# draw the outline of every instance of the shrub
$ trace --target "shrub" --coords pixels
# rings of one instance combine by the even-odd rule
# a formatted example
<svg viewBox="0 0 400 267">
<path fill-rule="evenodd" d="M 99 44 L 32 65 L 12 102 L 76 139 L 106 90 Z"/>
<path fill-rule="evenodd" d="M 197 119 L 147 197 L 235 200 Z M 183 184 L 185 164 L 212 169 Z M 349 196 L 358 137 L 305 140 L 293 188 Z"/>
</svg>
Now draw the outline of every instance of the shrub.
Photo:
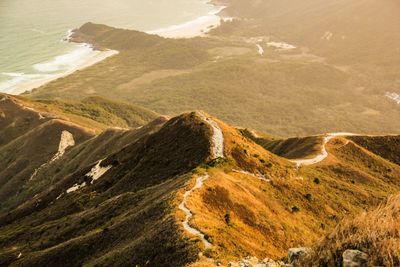
<svg viewBox="0 0 400 267">
<path fill-rule="evenodd" d="M 308 193 L 307 194 L 306 193 L 304 197 L 309 201 L 313 200 L 312 199 L 312 194 Z"/>
<path fill-rule="evenodd" d="M 296 206 L 293 206 L 291 209 L 293 213 L 299 212 L 300 210 L 300 208 Z"/>
<path fill-rule="evenodd" d="M 230 211 L 227 211 L 224 217 L 226 224 L 230 226 L 231 224 L 231 216 Z"/>
</svg>

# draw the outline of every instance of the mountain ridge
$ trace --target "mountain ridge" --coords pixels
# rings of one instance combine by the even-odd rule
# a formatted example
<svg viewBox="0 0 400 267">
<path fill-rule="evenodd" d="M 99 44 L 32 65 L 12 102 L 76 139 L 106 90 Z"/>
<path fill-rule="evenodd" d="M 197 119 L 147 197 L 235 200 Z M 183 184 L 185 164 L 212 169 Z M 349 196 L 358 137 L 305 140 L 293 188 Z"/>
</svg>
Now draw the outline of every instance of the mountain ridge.
<svg viewBox="0 0 400 267">
<path fill-rule="evenodd" d="M 161 117 L 139 129 L 110 129 L 68 148 L 62 157 L 45 166 L 12 197 L 2 197 L 9 205 L 1 207 L 0 228 L 2 249 L 0 253 L 0 264 L 24 266 L 52 263 L 62 265 L 67 257 L 77 265 L 84 264 L 106 266 L 121 266 L 127 263 L 144 265 L 147 261 L 154 266 L 180 266 L 204 260 L 223 264 L 243 258 L 247 255 L 280 259 L 290 247 L 310 245 L 335 225 L 341 218 L 375 206 L 392 192 L 399 190 L 396 180 L 400 173 L 400 167 L 358 145 L 345 137 L 334 138 L 327 143 L 328 157 L 315 165 L 298 168 L 287 159 L 278 156 L 258 145 L 242 132 L 203 112 L 197 111 L 170 118 Z M 185 220 L 187 226 L 202 233 L 202 237 L 184 229 Z M 208 177 L 194 187 L 201 177 Z M 141 221 L 146 221 L 147 226 L 139 226 Z M 49 153 L 49 161 L 55 153 Z M 190 211 L 191 217 L 182 207 Z M 128 230 L 132 236 L 125 235 Z M 390 168 L 392 172 L 384 174 Z M 355 196 L 351 190 L 358 192 Z"/>
</svg>

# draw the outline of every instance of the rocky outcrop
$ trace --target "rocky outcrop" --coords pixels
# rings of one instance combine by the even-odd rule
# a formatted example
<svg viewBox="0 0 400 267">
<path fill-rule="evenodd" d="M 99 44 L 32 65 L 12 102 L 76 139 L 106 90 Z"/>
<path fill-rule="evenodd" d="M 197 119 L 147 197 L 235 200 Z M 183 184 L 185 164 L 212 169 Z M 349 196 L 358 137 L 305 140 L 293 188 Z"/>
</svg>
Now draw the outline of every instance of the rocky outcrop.
<svg viewBox="0 0 400 267">
<path fill-rule="evenodd" d="M 365 253 L 358 250 L 346 250 L 343 254 L 343 267 L 364 267 L 368 266 L 368 255 Z"/>
</svg>

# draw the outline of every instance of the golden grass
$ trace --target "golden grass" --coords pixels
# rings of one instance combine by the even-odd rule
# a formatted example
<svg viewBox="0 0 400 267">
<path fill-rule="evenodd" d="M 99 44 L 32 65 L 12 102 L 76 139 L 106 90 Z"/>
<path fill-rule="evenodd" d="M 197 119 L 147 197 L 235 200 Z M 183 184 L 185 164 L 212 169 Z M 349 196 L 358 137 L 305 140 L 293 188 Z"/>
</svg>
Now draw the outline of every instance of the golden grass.
<svg viewBox="0 0 400 267">
<path fill-rule="evenodd" d="M 389 198 L 388 201 L 372 211 L 364 213 L 353 219 L 346 220 L 337 226 L 335 230 L 321 241 L 315 249 L 315 254 L 312 259 L 313 263 L 317 266 L 324 264 L 335 265 L 340 263 L 342 253 L 347 249 L 357 249 L 366 252 L 369 256 L 369 264 L 372 266 L 400 266 L 400 193 Z"/>
<path fill-rule="evenodd" d="M 279 258 L 285 256 L 287 249 L 299 243 L 307 243 L 318 238 L 317 231 L 310 231 L 310 228 L 302 227 L 305 221 L 312 224 L 302 213 L 292 214 L 289 208 L 276 197 L 276 192 L 271 184 L 262 181 L 253 176 L 249 175 L 231 172 L 227 173 L 219 170 L 212 170 L 210 174 L 210 179 L 205 183 L 205 188 L 193 195 L 188 202 L 188 206 L 193 210 L 195 215 L 191 223 L 210 236 L 214 245 L 211 256 L 224 261 L 235 260 L 250 255 L 255 255 L 260 258 L 268 257 Z M 228 225 L 226 219 L 228 213 L 230 220 Z M 315 222 L 313 228 L 317 228 L 317 223 Z"/>
<path fill-rule="evenodd" d="M 396 175 L 400 172 L 400 168 L 365 150 L 345 138 L 336 138 L 329 143 L 328 148 L 330 155 L 325 161 L 315 166 L 307 166 L 297 170 L 286 160 L 272 154 L 241 135 L 239 131 L 216 119 L 224 133 L 225 154 L 228 161 L 213 168 L 197 170 L 201 173 L 207 171 L 210 176 L 202 189 L 195 191 L 187 201 L 187 205 L 194 215 L 190 224 L 207 235 L 214 246 L 208 255 L 224 264 L 251 255 L 261 259 L 266 257 L 277 259 L 284 257 L 289 247 L 310 246 L 332 230 L 342 218 L 358 214 L 368 208 L 373 207 L 392 192 L 398 191 Z M 255 174 L 264 174 L 271 182 L 262 181 Z M 179 210 L 176 214 L 177 222 L 183 220 L 183 214 Z M 386 177 L 383 169 L 392 168 L 391 175 Z M 177 196 L 177 206 L 183 192 Z M 196 174 L 195 173 L 191 182 L 192 187 Z M 250 173 L 239 173 L 240 169 Z M 319 178 L 318 185 L 314 179 Z M 190 237 L 195 241 L 197 237 Z M 200 261 L 197 266 L 202 266 Z"/>
<path fill-rule="evenodd" d="M 287 160 L 277 157 L 244 137 L 235 129 L 216 119 L 224 134 L 225 154 L 227 158 L 227 163 L 206 170 L 200 169 L 199 173 L 208 172 L 210 177 L 205 183 L 203 188 L 192 193 L 191 197 L 186 202 L 187 206 L 194 214 L 190 224 L 209 236 L 209 240 L 214 244 L 210 253 L 213 258 L 218 260 L 225 264 L 232 260 L 237 260 L 252 254 L 260 258 L 268 257 L 279 258 L 283 257 L 289 247 L 317 240 L 319 231 L 314 230 L 320 224 L 301 213 L 292 214 L 290 202 L 294 200 L 282 201 L 280 187 L 288 181 L 292 181 L 291 186 L 300 191 L 302 186 L 295 178 L 295 169 Z M 263 174 L 266 179 L 272 179 L 271 183 L 261 179 L 250 173 Z M 177 194 L 175 206 L 179 205 L 184 189 Z M 182 221 L 184 217 L 183 213 L 178 210 L 176 216 L 178 222 Z M 314 227 L 306 228 L 302 226 L 305 221 Z M 240 169 L 249 173 L 239 173 Z M 188 187 L 193 185 L 194 177 Z M 229 224 L 226 218 L 229 213 Z"/>
</svg>

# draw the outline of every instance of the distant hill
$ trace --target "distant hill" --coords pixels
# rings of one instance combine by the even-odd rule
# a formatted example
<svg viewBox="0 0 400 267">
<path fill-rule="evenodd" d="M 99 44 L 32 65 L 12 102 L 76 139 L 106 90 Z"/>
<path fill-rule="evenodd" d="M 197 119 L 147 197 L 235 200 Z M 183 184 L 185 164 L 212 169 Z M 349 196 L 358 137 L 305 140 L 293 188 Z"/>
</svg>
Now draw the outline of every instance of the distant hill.
<svg viewBox="0 0 400 267">
<path fill-rule="evenodd" d="M 186 113 L 170 119 L 161 117 L 138 129 L 109 129 L 96 136 L 79 126 L 57 119 L 49 120 L 40 118 L 37 112 L 31 111 L 33 120 L 26 127 L 33 129 L 26 134 L 8 141 L 0 147 L 0 155 L 11 159 L 3 162 L 31 161 L 33 156 L 45 155 L 46 162 L 35 170 L 18 165 L 18 170 L 1 175 L 2 186 L 0 192 L 0 265 L 36 266 L 51 265 L 64 266 L 67 261 L 79 265 L 116 266 L 184 266 L 191 263 L 217 261 L 224 265 L 250 255 L 278 259 L 284 257 L 288 248 L 296 246 L 309 246 L 334 228 L 340 219 L 357 214 L 376 206 L 391 194 L 400 190 L 400 166 L 377 155 L 345 137 L 334 138 L 327 144 L 328 158 L 314 165 L 297 167 L 289 160 L 271 153 L 231 126 L 202 112 Z M 5 116 L 16 121 L 21 115 L 19 110 L 12 118 L 6 106 L 1 106 Z M 8 98 L 3 101 L 17 110 L 24 109 Z M 0 127 L 3 132 L 18 125 L 6 123 Z M 299 142 L 300 150 L 308 150 Z M 58 153 L 61 148 L 66 148 L 62 154 Z"/>
<path fill-rule="evenodd" d="M 35 111 L 42 116 L 50 115 L 51 117 L 58 118 L 70 121 L 80 125 L 84 125 L 90 127 L 96 131 L 100 131 L 110 127 L 136 128 L 144 125 L 160 116 L 160 115 L 150 110 L 137 105 L 129 104 L 119 101 L 115 101 L 96 96 L 88 97 L 81 100 L 82 101 L 60 99 L 56 100 L 42 100 L 40 99 L 32 101 L 24 97 L 13 96 L 0 94 L 0 98 L 8 99 L 24 107 L 25 110 Z"/>
</svg>

